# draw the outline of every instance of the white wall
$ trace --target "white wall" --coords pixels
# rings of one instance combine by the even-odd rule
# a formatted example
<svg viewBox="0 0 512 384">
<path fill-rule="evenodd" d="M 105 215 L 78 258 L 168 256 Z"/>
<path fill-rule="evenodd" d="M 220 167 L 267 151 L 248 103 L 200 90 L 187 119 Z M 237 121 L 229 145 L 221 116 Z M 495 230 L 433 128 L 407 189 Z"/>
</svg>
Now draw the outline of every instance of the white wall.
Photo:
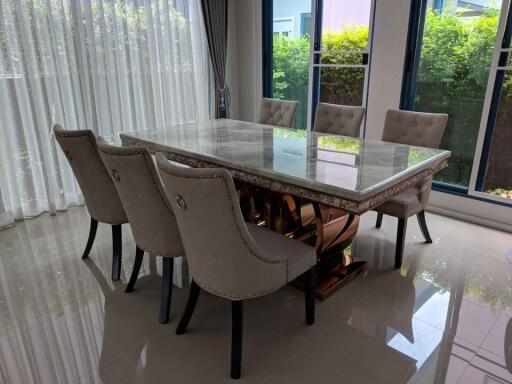
<svg viewBox="0 0 512 384">
<path fill-rule="evenodd" d="M 428 210 L 457 218 L 510 232 L 512 232 L 512 208 L 477 200 L 434 191 L 432 191 L 430 198 Z"/>
<path fill-rule="evenodd" d="M 236 27 L 233 31 L 237 36 L 237 45 L 238 79 L 237 85 L 239 98 L 238 105 L 238 119 L 248 121 L 255 121 L 257 116 L 257 110 L 259 106 L 262 95 L 262 28 L 261 11 L 262 7 L 261 0 L 240 0 L 231 2 L 236 4 L 235 17 L 236 23 Z"/>
<path fill-rule="evenodd" d="M 369 86 L 366 137 L 372 139 L 380 139 L 386 110 L 399 108 L 410 8 L 410 0 L 376 0 L 375 17 Z M 261 0 L 237 0 L 236 5 L 236 30 L 236 39 L 238 71 L 238 79 L 231 84 L 237 87 L 239 97 L 238 104 L 238 119 L 255 122 L 262 93 L 262 59 Z M 506 207 L 433 191 L 430 202 L 430 209 L 467 220 L 502 229 L 512 231 L 512 208 Z"/>
<path fill-rule="evenodd" d="M 376 0 L 371 59 L 371 66 L 369 84 L 366 132 L 366 137 L 372 139 L 381 139 L 383 123 L 385 114 L 388 109 L 398 109 L 400 100 L 406 44 L 408 29 L 410 5 L 411 0 Z"/>
</svg>

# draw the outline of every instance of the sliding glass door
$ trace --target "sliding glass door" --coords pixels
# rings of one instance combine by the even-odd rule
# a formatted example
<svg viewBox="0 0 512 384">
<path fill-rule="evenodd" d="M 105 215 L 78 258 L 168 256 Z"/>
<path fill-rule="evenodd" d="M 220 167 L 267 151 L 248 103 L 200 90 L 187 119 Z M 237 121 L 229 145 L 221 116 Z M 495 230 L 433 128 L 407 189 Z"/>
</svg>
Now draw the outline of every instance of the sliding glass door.
<svg viewBox="0 0 512 384">
<path fill-rule="evenodd" d="M 467 191 L 470 181 L 476 145 L 486 97 L 486 92 L 498 27 L 501 1 L 464 1 L 450 0 L 444 1 L 425 0 L 416 2 L 416 29 L 410 33 L 416 34 L 409 56 L 406 78 L 404 93 L 408 96 L 402 99 L 402 108 L 415 111 L 448 113 L 449 121 L 440 148 L 451 150 L 452 154 L 448 168 L 438 174 L 435 179 L 448 187 L 462 191 Z"/>
<path fill-rule="evenodd" d="M 263 0 L 264 34 L 264 94 L 268 97 L 300 101 L 294 127 L 298 129 L 310 129 L 317 102 L 351 105 L 366 105 L 369 70 L 369 62 L 371 43 L 371 29 L 373 17 L 373 0 L 360 0 L 356 2 L 349 0 Z"/>
<path fill-rule="evenodd" d="M 473 168 L 471 187 L 473 194 L 499 201 L 508 203 L 512 202 L 512 71 L 512 66 L 510 62 L 512 27 L 512 9 L 508 0 L 502 6 L 499 38 L 494 54 L 489 81 L 487 103 L 488 108 L 479 137 L 477 154 Z"/>
<path fill-rule="evenodd" d="M 447 113 L 450 119 L 440 147 L 453 151 L 449 167 L 435 176 L 436 188 L 480 198 L 491 199 L 508 204 L 512 198 L 512 157 L 510 149 L 512 142 L 512 66 L 508 63 L 511 50 L 510 0 L 419 0 L 413 2 L 401 104 L 402 109 Z"/>
</svg>

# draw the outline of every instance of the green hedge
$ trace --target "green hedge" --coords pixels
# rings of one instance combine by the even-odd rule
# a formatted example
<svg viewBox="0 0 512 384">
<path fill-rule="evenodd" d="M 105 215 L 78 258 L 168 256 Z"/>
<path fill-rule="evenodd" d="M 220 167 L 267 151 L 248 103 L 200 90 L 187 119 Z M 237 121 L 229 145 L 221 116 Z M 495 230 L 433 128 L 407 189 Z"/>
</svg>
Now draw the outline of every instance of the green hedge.
<svg viewBox="0 0 512 384">
<path fill-rule="evenodd" d="M 490 9 L 478 17 L 463 17 L 448 8 L 440 15 L 429 10 L 426 15 L 415 103 L 415 110 L 430 112 L 441 112 L 450 114 L 448 127 L 441 146 L 453 151 L 449 168 L 439 175 L 439 179 L 446 182 L 464 185 L 468 185 L 484 100 L 500 10 Z M 274 36 L 273 61 L 273 91 L 274 97 L 301 101 L 295 127 L 302 129 L 306 128 L 306 112 L 309 69 L 309 36 L 291 38 Z M 364 80 L 364 71 L 350 68 L 338 69 L 324 68 L 320 86 L 320 101 L 357 105 L 362 103 L 362 91 Z M 367 49 L 368 31 L 367 26 L 354 26 L 341 32 L 326 32 L 323 37 L 323 50 L 337 51 L 344 50 L 363 50 Z M 361 63 L 361 55 L 345 55 L 334 54 L 323 56 L 322 63 Z M 511 96 L 510 78 L 506 80 L 504 93 Z"/>
</svg>

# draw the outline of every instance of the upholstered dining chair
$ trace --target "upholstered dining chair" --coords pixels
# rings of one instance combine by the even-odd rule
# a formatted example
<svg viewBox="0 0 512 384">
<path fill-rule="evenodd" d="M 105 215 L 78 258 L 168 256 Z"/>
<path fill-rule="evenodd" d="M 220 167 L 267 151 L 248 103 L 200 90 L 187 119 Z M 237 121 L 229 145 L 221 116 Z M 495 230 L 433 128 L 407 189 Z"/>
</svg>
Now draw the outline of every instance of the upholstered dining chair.
<svg viewBox="0 0 512 384">
<path fill-rule="evenodd" d="M 113 180 L 129 219 L 136 245 L 136 252 L 133 270 L 125 292 L 133 291 L 142 263 L 145 251 L 152 255 L 163 256 L 163 273 L 159 321 L 163 324 L 168 323 L 172 294 L 174 257 L 184 256 L 185 254 L 172 208 L 163 189 L 162 183 L 152 157 L 148 150 L 143 147 L 121 147 L 110 145 L 100 137 L 98 143 L 99 152 Z"/>
<path fill-rule="evenodd" d="M 259 114 L 258 123 L 288 128 L 292 127 L 296 112 L 297 111 L 298 101 L 281 100 L 268 98 L 262 98 Z"/>
<path fill-rule="evenodd" d="M 126 213 L 113 183 L 99 155 L 95 134 L 89 130 L 66 130 L 56 123 L 53 127 L 53 132 L 71 167 L 83 194 L 87 209 L 91 217 L 89 235 L 82 259 L 86 259 L 91 251 L 95 238 L 99 222 L 110 224 L 112 228 L 113 250 L 112 273 L 112 280 L 117 281 L 120 277 L 122 254 L 122 229 L 121 225 L 128 222 Z"/>
<path fill-rule="evenodd" d="M 241 371 L 243 302 L 248 299 L 254 298 L 268 294 L 279 289 L 299 276 L 304 274 L 305 282 L 306 321 L 309 326 L 314 323 L 315 300 L 314 295 L 314 285 L 316 257 L 315 249 L 301 242 L 287 238 L 268 229 L 244 222 L 231 175 L 225 169 L 198 169 L 173 166 L 162 154 L 157 154 L 156 158 L 165 189 L 174 210 L 186 252 L 189 269 L 193 279 L 186 308 L 175 333 L 180 334 L 185 332 L 194 310 L 201 289 L 213 294 L 230 300 L 232 304 L 232 327 L 231 378 L 239 379 Z"/>
<path fill-rule="evenodd" d="M 365 108 L 361 106 L 350 106 L 322 103 L 318 103 L 316 110 L 313 131 L 352 137 L 359 137 L 360 129 L 365 112 Z"/>
<path fill-rule="evenodd" d="M 388 110 L 386 114 L 382 139 L 384 141 L 433 148 L 439 148 L 440 143 L 447 124 L 448 114 L 429 113 L 395 110 Z M 375 209 L 378 213 L 376 227 L 380 229 L 384 213 L 385 214 L 398 218 L 398 226 L 395 253 L 395 268 L 400 268 L 402 263 L 407 221 L 410 216 L 416 215 L 422 233 L 427 243 L 432 243 L 426 222 L 424 210 L 428 202 L 432 184 L 432 177 L 428 177 L 414 186 L 395 196 Z"/>
</svg>

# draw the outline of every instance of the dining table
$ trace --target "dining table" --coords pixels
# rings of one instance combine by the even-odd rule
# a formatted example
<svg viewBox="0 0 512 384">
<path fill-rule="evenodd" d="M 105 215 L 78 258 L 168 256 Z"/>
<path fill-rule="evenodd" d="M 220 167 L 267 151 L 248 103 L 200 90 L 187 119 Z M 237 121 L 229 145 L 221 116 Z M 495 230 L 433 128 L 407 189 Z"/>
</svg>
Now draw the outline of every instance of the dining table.
<svg viewBox="0 0 512 384">
<path fill-rule="evenodd" d="M 451 151 L 350 137 L 304 130 L 298 130 L 230 119 L 213 119 L 205 121 L 194 122 L 158 127 L 143 127 L 136 131 L 121 133 L 120 138 L 123 146 L 145 146 L 151 153 L 162 152 L 169 160 L 193 167 L 220 167 L 228 170 L 236 181 L 247 184 L 259 189 L 292 196 L 300 201 L 317 206 L 326 206 L 345 211 L 348 217 L 338 236 L 342 236 L 355 218 L 377 207 L 396 195 L 447 167 Z M 329 287 L 329 294 L 345 283 L 345 279 L 340 279 Z M 357 268 L 353 268 L 354 276 L 365 263 L 360 260 Z M 348 264 L 341 253 L 340 263 Z"/>
</svg>

